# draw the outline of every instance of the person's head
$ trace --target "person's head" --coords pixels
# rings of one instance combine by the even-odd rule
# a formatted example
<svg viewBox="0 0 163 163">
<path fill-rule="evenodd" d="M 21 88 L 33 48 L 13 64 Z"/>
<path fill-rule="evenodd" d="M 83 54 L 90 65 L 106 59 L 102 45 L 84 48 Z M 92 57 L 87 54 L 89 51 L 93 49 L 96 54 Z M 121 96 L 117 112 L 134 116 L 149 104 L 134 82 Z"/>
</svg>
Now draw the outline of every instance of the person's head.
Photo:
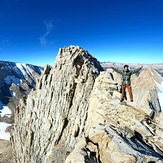
<svg viewBox="0 0 163 163">
<path fill-rule="evenodd" d="M 127 71 L 129 67 L 128 65 L 124 65 L 124 70 Z"/>
</svg>

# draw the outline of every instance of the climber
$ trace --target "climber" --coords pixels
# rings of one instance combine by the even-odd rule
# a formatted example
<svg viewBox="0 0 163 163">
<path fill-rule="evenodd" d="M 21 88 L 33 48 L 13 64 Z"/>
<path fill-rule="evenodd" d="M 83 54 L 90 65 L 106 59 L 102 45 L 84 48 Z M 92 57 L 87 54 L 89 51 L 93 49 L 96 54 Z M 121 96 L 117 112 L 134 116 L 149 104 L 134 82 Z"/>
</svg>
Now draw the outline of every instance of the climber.
<svg viewBox="0 0 163 163">
<path fill-rule="evenodd" d="M 131 103 L 132 101 L 133 103 L 133 97 L 131 83 L 130 79 L 132 74 L 136 73 L 141 70 L 143 66 L 139 66 L 141 67 L 134 70 L 129 70 L 129 66 L 128 65 L 124 65 L 124 70 L 120 70 L 114 67 L 112 66 L 114 65 L 109 66 L 115 71 L 120 74 L 122 75 L 122 93 L 121 97 L 120 102 L 122 102 L 126 96 L 125 95 L 125 91 L 127 87 L 129 94 Z"/>
</svg>

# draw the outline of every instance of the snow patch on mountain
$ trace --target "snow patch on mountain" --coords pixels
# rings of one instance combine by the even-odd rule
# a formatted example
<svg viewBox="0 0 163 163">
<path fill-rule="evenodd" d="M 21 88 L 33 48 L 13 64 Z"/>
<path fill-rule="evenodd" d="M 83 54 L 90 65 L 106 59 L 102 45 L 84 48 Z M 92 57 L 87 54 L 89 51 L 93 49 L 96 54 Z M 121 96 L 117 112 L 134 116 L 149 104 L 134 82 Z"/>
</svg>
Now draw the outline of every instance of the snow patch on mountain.
<svg viewBox="0 0 163 163">
<path fill-rule="evenodd" d="M 0 108 L 1 112 L 0 113 L 0 117 L 2 117 L 6 115 L 6 116 L 10 117 L 12 113 L 11 110 L 0 101 Z"/>
<path fill-rule="evenodd" d="M 8 132 L 6 132 L 7 127 L 11 126 L 11 124 L 3 123 L 5 122 L 0 122 L 0 139 L 1 139 L 9 140 L 10 138 L 10 133 Z M 12 113 L 11 110 L 0 101 L 0 117 L 1 117 L 5 116 L 10 117 Z"/>
<path fill-rule="evenodd" d="M 37 72 L 40 74 L 42 74 L 43 70 L 44 69 L 41 69 L 35 66 L 27 64 L 17 63 L 16 62 L 16 66 L 19 70 L 18 69 L 19 72 L 17 73 L 21 74 L 19 73 L 23 74 L 24 77 L 28 76 L 26 75 L 28 74 L 32 75 L 33 73 L 34 68 L 36 70 L 37 68 Z"/>
<path fill-rule="evenodd" d="M 11 126 L 11 124 L 3 123 L 5 122 L 0 122 L 0 139 L 10 140 L 10 133 L 8 132 L 6 132 L 7 127 Z"/>
<path fill-rule="evenodd" d="M 158 95 L 161 108 L 161 112 L 163 112 L 163 93 L 160 93 L 159 91 Z"/>
<path fill-rule="evenodd" d="M 25 68 L 27 68 L 26 64 L 16 63 L 16 65 L 24 76 L 26 75 L 26 72 Z M 19 73 L 19 72 L 18 71 L 18 73 Z"/>
<path fill-rule="evenodd" d="M 11 96 L 15 96 L 16 98 L 16 93 L 11 89 L 9 89 L 10 91 Z"/>
<path fill-rule="evenodd" d="M 156 83 L 158 88 L 160 91 L 161 92 L 163 93 L 163 82 L 160 83 L 162 84 Z"/>
<path fill-rule="evenodd" d="M 155 82 L 159 90 L 158 95 L 161 108 L 162 113 L 163 111 L 163 82 L 160 83 L 162 84 L 160 84 L 156 82 Z"/>
<path fill-rule="evenodd" d="M 26 64 L 16 63 L 16 66 L 19 70 L 18 74 L 22 74 L 25 78 L 26 77 L 28 73 L 29 74 L 32 76 L 33 69 L 28 65 Z"/>
</svg>

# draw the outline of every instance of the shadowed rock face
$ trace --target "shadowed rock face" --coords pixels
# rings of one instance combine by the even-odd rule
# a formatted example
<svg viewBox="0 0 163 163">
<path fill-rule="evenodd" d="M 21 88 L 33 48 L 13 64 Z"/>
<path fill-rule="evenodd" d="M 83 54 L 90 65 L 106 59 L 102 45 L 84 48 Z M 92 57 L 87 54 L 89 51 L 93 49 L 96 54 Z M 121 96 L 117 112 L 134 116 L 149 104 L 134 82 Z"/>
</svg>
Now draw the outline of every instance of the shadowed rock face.
<svg viewBox="0 0 163 163">
<path fill-rule="evenodd" d="M 97 60 L 93 57 L 85 50 L 77 46 L 70 46 L 64 48 L 59 51 L 55 64 L 53 68 L 46 66 L 43 74 L 40 78 L 36 86 L 36 90 L 31 91 L 27 98 L 21 100 L 15 112 L 15 123 L 13 127 L 11 139 L 15 162 L 20 163 L 34 162 L 41 163 L 50 163 L 54 162 L 59 163 L 91 163 L 144 162 L 162 162 L 163 148 L 163 130 L 160 110 L 159 105 L 154 101 L 152 109 L 148 103 L 143 102 L 141 106 L 137 104 L 140 97 L 135 99 L 134 103 L 127 102 L 123 105 L 119 103 L 120 95 L 118 88 L 119 77 L 113 71 L 104 71 Z M 155 101 L 156 96 L 152 95 L 145 100 Z M 151 115 L 151 112 L 157 112 L 157 116 Z M 145 72 L 143 70 L 139 76 L 142 80 L 141 74 Z M 132 83 L 138 79 L 137 75 Z M 145 93 L 152 91 L 148 89 Z"/>
</svg>

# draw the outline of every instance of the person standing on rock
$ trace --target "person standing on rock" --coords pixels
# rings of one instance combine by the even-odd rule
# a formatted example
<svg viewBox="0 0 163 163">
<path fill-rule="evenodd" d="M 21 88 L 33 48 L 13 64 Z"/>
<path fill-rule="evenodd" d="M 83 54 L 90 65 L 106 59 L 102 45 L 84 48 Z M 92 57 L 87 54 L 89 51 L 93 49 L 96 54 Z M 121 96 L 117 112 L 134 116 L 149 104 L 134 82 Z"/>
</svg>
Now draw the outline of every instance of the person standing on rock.
<svg viewBox="0 0 163 163">
<path fill-rule="evenodd" d="M 124 70 L 120 70 L 116 68 L 111 65 L 111 68 L 118 73 L 122 75 L 122 93 L 120 101 L 121 102 L 124 100 L 125 96 L 125 91 L 127 87 L 127 89 L 130 97 L 130 101 L 133 102 L 133 96 L 132 92 L 131 81 L 130 79 L 132 74 L 139 72 L 142 68 L 144 66 L 139 66 L 141 67 L 134 70 L 129 70 L 129 66 L 128 65 L 124 65 Z"/>
</svg>

